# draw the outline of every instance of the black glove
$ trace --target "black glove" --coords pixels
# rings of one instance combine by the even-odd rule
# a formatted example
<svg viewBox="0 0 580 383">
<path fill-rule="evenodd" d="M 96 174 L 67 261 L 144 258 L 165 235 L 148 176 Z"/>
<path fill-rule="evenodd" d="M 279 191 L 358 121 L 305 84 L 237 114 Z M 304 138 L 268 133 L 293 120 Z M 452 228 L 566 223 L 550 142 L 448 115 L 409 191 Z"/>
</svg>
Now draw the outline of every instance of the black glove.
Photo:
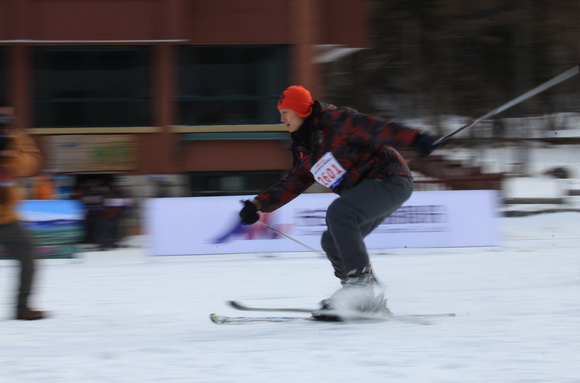
<svg viewBox="0 0 580 383">
<path fill-rule="evenodd" d="M 258 221 L 260 217 L 258 213 L 258 210 L 255 204 L 251 200 L 243 201 L 244 206 L 241 210 L 239 214 L 242 224 L 249 225 L 253 224 Z"/>
<path fill-rule="evenodd" d="M 429 135 L 425 133 L 418 133 L 415 138 L 413 144 L 421 157 L 427 157 L 432 153 L 435 148 L 434 143 L 436 141 L 434 137 Z"/>
</svg>

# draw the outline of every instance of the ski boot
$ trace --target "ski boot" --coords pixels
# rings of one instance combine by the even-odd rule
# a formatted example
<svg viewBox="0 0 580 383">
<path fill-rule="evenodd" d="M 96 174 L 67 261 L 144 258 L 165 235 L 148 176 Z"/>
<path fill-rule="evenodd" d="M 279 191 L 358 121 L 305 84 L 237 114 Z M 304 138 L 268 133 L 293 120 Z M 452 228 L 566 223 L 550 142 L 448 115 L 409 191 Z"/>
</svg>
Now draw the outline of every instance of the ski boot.
<svg viewBox="0 0 580 383">
<path fill-rule="evenodd" d="M 377 283 L 370 266 L 368 266 L 360 270 L 353 270 L 347 273 L 345 279 L 341 282 L 343 286 L 330 297 L 321 301 L 321 306 L 319 310 L 313 314 L 314 318 L 320 320 L 338 321 L 352 319 L 375 319 L 388 318 L 392 315 L 386 304 L 383 292 L 375 296 L 374 287 Z"/>
</svg>

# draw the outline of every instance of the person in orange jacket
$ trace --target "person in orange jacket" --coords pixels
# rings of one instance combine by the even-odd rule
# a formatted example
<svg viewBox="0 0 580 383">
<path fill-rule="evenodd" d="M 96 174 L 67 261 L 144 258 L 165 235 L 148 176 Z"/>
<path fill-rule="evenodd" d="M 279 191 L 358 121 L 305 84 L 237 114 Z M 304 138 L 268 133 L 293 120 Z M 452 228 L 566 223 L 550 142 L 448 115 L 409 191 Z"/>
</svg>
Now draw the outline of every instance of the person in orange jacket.
<svg viewBox="0 0 580 383">
<path fill-rule="evenodd" d="M 29 298 L 31 294 L 35 269 L 35 248 L 30 236 L 19 220 L 16 210 L 16 205 L 21 199 L 21 192 L 15 178 L 32 176 L 39 171 L 41 164 L 41 156 L 38 148 L 32 138 L 21 130 L 11 129 L 12 116 L 5 114 L 0 114 L 0 243 L 5 249 L 9 256 L 17 260 L 20 264 L 20 275 L 16 301 L 15 319 L 22 320 L 35 320 L 44 318 L 47 314 L 43 311 L 31 309 L 29 305 Z"/>
</svg>

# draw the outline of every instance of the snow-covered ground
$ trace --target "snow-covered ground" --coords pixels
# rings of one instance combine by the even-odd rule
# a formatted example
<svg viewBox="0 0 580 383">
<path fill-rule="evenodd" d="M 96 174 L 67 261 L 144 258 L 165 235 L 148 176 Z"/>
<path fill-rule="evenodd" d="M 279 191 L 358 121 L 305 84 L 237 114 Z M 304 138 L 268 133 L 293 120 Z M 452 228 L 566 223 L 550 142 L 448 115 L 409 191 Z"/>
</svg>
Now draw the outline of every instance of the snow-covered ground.
<svg viewBox="0 0 580 383">
<path fill-rule="evenodd" d="M 235 298 L 251 304 L 312 306 L 339 287 L 326 260 L 312 253 L 284 254 L 272 257 L 259 254 L 147 258 L 143 249 L 138 247 L 106 252 L 86 252 L 77 260 L 42 260 L 36 305 L 54 311 L 51 319 L 34 322 L 11 321 L 12 292 L 16 269 L 11 261 L 0 262 L 0 382 L 237 382 L 330 382 L 353 381 L 376 382 L 580 382 L 578 351 L 580 343 L 580 257 L 580 216 L 576 213 L 557 213 L 518 218 L 498 218 L 504 238 L 500 248 L 421 249 L 386 250 L 372 254 L 376 272 L 386 284 L 390 308 L 397 313 L 457 313 L 457 317 L 431 320 L 432 325 L 394 323 L 257 323 L 245 325 L 217 326 L 208 320 L 209 313 L 240 315 L 223 302 Z"/>
<path fill-rule="evenodd" d="M 371 257 L 377 274 L 386 285 L 390 309 L 396 313 L 457 313 L 455 318 L 430 319 L 431 325 L 394 322 L 378 323 L 261 323 L 221 326 L 209 322 L 208 314 L 241 315 L 223 303 L 230 298 L 257 305 L 312 307 L 339 287 L 327 260 L 314 253 L 221 255 L 148 258 L 144 245 L 107 252 L 84 252 L 75 260 L 41 260 L 35 306 L 53 311 L 50 319 L 33 322 L 11 320 L 16 267 L 13 261 L 0 261 L 0 383 L 31 382 L 130 382 L 279 383 L 312 382 L 417 382 L 426 383 L 505 382 L 580 383 L 578 352 L 580 345 L 580 213 L 553 213 L 514 218 L 497 217 L 502 237 L 500 246 L 491 248 L 407 249 L 375 251 Z M 530 176 L 511 179 L 503 192 L 510 197 L 558 197 L 577 187 L 580 164 L 579 151 L 572 147 L 530 153 Z M 543 175 L 543 168 L 564 163 L 570 170 L 574 179 L 559 180 Z M 481 153 L 480 159 L 509 164 L 510 150 L 503 154 Z M 566 197 L 566 206 L 579 208 L 578 197 Z"/>
</svg>

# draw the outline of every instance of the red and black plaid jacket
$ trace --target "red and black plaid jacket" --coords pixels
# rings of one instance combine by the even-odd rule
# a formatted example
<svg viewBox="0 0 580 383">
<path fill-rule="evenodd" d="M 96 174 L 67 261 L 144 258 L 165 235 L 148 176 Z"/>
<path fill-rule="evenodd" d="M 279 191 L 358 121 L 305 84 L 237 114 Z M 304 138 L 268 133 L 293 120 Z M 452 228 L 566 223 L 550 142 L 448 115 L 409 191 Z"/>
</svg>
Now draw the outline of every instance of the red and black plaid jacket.
<svg viewBox="0 0 580 383">
<path fill-rule="evenodd" d="M 332 190 L 340 196 L 353 188 L 364 179 L 378 179 L 393 176 L 402 176 L 411 177 L 411 172 L 404 158 L 392 146 L 411 146 L 418 131 L 375 116 L 362 114 L 353 109 L 316 102 L 312 113 L 297 132 L 292 134 L 293 165 L 288 174 L 270 188 L 256 196 L 261 205 L 261 211 L 272 212 L 289 202 L 302 193 L 316 181 L 310 171 L 319 159 L 328 152 L 332 152 L 334 157 L 346 171 L 341 183 Z"/>
</svg>

